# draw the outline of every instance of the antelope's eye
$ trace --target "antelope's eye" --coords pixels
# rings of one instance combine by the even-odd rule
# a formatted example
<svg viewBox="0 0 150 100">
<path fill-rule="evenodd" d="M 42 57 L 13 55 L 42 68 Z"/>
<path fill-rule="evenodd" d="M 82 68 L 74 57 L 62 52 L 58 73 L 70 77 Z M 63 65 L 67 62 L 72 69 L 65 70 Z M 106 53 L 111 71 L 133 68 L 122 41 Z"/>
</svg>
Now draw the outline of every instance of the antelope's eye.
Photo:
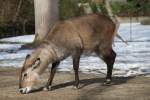
<svg viewBox="0 0 150 100">
<path fill-rule="evenodd" d="M 25 72 L 24 77 L 27 77 L 27 73 L 26 74 Z"/>
</svg>

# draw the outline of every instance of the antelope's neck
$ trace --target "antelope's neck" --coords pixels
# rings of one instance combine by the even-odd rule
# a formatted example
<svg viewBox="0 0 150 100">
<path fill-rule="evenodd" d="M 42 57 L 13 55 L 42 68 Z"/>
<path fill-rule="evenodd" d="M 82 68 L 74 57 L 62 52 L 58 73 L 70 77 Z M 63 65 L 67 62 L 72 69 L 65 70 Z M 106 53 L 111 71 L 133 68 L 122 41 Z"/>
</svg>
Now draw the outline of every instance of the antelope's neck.
<svg viewBox="0 0 150 100">
<path fill-rule="evenodd" d="M 51 58 L 50 58 L 52 61 L 53 62 L 62 60 L 67 57 L 70 53 L 71 52 L 67 52 L 69 51 L 64 47 L 66 46 L 56 44 L 52 42 L 49 42 L 47 46 L 46 47 L 46 48 L 51 55 Z"/>
<path fill-rule="evenodd" d="M 49 45 L 44 45 L 40 47 L 41 50 L 38 55 L 39 55 L 39 57 L 41 61 L 40 65 L 37 70 L 38 74 L 42 74 L 49 65 L 50 64 L 54 61 L 52 60 L 55 59 L 54 56 L 53 50 L 52 49 L 48 49 L 50 48 Z"/>
<path fill-rule="evenodd" d="M 42 44 L 44 45 L 40 47 L 41 50 L 39 54 L 40 60 L 41 58 L 41 63 L 38 69 L 38 73 L 41 74 L 45 71 L 44 70 L 48 67 L 49 64 L 55 63 L 54 62 L 62 60 L 65 56 L 64 53 L 65 55 L 65 50 L 62 48 L 57 47 L 57 46 L 52 43 L 44 43 L 46 44 Z"/>
</svg>

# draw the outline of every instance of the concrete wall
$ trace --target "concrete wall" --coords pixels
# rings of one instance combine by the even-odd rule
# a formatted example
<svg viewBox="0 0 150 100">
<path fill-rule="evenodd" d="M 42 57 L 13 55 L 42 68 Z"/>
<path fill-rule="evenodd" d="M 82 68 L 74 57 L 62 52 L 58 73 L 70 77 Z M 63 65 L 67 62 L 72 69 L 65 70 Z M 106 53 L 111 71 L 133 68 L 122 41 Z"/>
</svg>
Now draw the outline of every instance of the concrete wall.
<svg viewBox="0 0 150 100">
<path fill-rule="evenodd" d="M 107 1 L 116 2 L 116 1 L 119 2 L 127 2 L 127 0 L 109 0 Z M 91 0 L 98 3 L 101 3 L 105 0 Z"/>
<path fill-rule="evenodd" d="M 115 1 L 120 2 L 127 2 L 127 0 L 109 0 L 109 1 L 113 2 L 117 2 Z"/>
</svg>

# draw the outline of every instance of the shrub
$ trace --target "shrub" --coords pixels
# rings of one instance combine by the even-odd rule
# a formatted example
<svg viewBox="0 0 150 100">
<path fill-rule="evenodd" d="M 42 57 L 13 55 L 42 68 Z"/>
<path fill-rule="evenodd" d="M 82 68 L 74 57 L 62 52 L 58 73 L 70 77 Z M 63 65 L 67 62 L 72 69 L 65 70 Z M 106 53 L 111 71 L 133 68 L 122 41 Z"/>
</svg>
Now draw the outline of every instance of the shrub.
<svg viewBox="0 0 150 100">
<path fill-rule="evenodd" d="M 59 3 L 59 12 L 60 20 L 62 20 L 67 19 L 71 17 L 75 17 L 80 16 L 84 14 L 83 10 L 82 10 L 78 7 L 78 3 L 87 3 L 88 2 L 89 3 L 91 8 L 93 12 L 93 13 L 97 13 L 98 12 L 98 8 L 96 7 L 99 7 L 102 11 L 102 13 L 106 13 L 106 10 L 103 4 L 97 4 L 90 1 L 92 0 L 60 0 Z"/>
<path fill-rule="evenodd" d="M 76 0 L 60 0 L 59 3 L 59 12 L 60 20 L 62 20 L 67 19 L 71 17 L 78 16 L 81 14 L 80 11 L 78 7 L 78 2 L 80 1 Z"/>
<path fill-rule="evenodd" d="M 127 3 L 116 2 L 112 2 L 111 6 L 114 14 L 116 14 L 120 16 L 141 16 L 148 15 L 146 16 L 150 15 L 150 11 L 149 13 L 150 9 L 150 1 L 148 0 L 127 0 Z"/>
</svg>

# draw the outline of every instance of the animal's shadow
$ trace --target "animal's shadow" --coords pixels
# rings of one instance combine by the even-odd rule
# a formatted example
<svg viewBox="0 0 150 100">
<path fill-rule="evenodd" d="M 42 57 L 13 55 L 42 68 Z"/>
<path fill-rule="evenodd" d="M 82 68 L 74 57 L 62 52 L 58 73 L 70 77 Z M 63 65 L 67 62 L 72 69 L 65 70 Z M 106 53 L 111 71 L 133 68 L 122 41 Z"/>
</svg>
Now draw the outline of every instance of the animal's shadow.
<svg viewBox="0 0 150 100">
<path fill-rule="evenodd" d="M 95 83 L 99 83 L 102 84 L 102 86 L 106 86 L 108 85 L 103 85 L 103 81 L 104 83 L 105 78 L 92 78 L 90 79 L 84 79 L 80 80 L 81 87 L 79 88 L 81 89 L 87 86 Z M 109 86 L 114 85 L 119 85 L 124 84 L 129 80 L 135 77 L 113 77 L 112 85 L 111 83 Z M 50 91 L 56 90 L 62 88 L 68 87 L 69 86 L 73 86 L 74 85 L 74 81 L 70 81 L 70 82 L 63 83 L 56 85 L 52 86 L 52 90 Z M 32 91 L 31 92 L 31 93 L 35 92 L 42 91 L 44 87 L 41 87 Z"/>
</svg>

